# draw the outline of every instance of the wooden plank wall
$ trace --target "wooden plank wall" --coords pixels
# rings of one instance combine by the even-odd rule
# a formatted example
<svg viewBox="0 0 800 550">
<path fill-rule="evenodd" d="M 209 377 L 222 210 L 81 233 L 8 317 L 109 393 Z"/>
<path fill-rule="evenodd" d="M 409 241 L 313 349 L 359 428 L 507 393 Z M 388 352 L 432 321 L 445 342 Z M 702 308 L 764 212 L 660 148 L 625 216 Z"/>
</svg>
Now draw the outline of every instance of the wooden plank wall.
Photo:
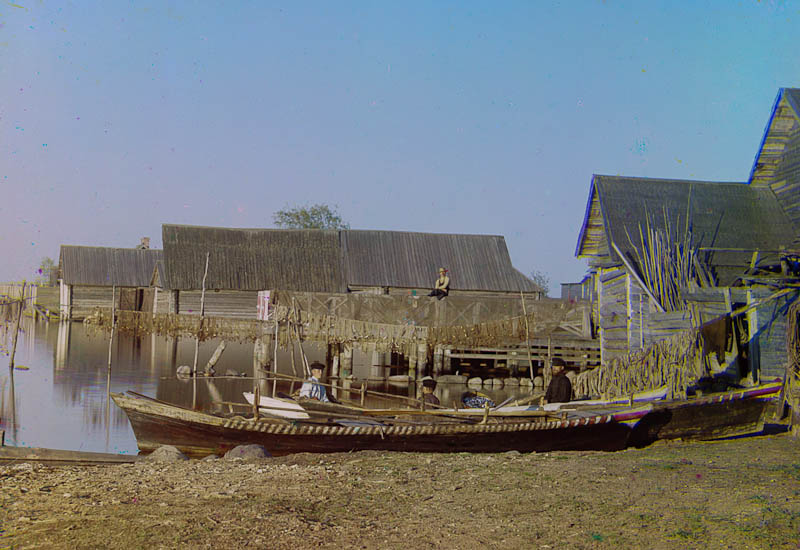
<svg viewBox="0 0 800 550">
<path fill-rule="evenodd" d="M 782 125 L 774 130 L 779 134 L 781 139 L 776 145 L 778 152 L 782 146 L 783 150 L 778 160 L 774 175 L 769 184 L 787 214 L 796 226 L 800 223 L 800 126 L 794 116 L 793 112 L 784 99 L 781 103 L 777 117 L 772 125 Z"/>
<path fill-rule="evenodd" d="M 759 352 L 759 380 L 767 381 L 777 378 L 784 378 L 788 359 L 786 348 L 787 312 L 790 303 L 797 299 L 797 295 L 790 295 L 770 301 L 756 308 L 755 317 L 757 345 Z M 753 287 L 751 293 L 753 300 L 762 299 L 773 293 L 774 289 L 766 287 Z"/>
<path fill-rule="evenodd" d="M 159 289 L 155 289 L 154 306 L 154 311 L 158 313 L 174 313 L 174 310 L 170 308 L 172 304 L 171 297 L 172 291 L 157 288 Z"/>
<path fill-rule="evenodd" d="M 112 307 L 112 287 L 80 286 L 73 286 L 72 291 L 72 320 L 81 320 L 93 312 L 96 307 L 107 309 Z M 117 290 L 117 300 L 119 297 L 119 290 Z"/>
<path fill-rule="evenodd" d="M 205 316 L 214 316 L 245 319 L 255 319 L 257 315 L 257 291 L 205 291 Z M 195 314 L 199 315 L 201 302 L 201 291 L 180 291 L 178 296 L 180 309 L 179 314 Z"/>
<path fill-rule="evenodd" d="M 598 322 L 600 331 L 601 349 L 601 360 L 605 363 L 616 357 L 628 354 L 628 292 L 627 273 L 620 267 L 604 268 L 600 271 L 600 284 L 598 302 Z"/>
<path fill-rule="evenodd" d="M 628 295 L 628 334 L 629 338 L 628 342 L 630 351 L 634 351 L 643 349 L 644 343 L 645 323 L 648 317 L 650 305 L 649 298 L 639 284 L 634 281 L 632 277 L 627 277 Z"/>
</svg>

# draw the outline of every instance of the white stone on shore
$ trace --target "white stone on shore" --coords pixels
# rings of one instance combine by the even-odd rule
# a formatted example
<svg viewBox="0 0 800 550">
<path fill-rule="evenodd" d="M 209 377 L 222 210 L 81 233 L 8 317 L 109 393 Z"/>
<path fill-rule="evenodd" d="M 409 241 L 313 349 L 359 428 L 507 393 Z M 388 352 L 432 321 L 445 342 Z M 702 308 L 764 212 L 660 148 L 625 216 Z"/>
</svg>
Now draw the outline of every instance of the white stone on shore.
<svg viewBox="0 0 800 550">
<path fill-rule="evenodd" d="M 154 450 L 153 452 L 141 459 L 148 462 L 176 462 L 188 460 L 188 457 L 177 448 L 171 445 L 163 445 Z"/>
</svg>

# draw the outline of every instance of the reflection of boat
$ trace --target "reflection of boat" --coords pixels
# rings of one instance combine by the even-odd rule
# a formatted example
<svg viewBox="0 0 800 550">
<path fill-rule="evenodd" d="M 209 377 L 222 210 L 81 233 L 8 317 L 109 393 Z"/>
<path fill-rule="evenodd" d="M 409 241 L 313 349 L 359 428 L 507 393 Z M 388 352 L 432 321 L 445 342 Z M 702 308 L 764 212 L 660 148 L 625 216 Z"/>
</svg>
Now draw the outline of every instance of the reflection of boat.
<svg viewBox="0 0 800 550">
<path fill-rule="evenodd" d="M 238 416 L 226 417 L 190 410 L 130 392 L 126 394 L 111 394 L 114 401 L 129 417 L 140 451 L 149 452 L 162 445 L 174 445 L 186 454 L 197 457 L 222 453 L 239 444 L 262 444 L 273 456 L 302 452 L 333 452 L 365 450 L 428 452 L 498 452 L 517 450 L 522 452 L 564 450 L 617 450 L 626 447 L 630 430 L 628 426 L 614 421 L 612 415 L 584 412 L 551 414 L 542 412 L 521 418 L 473 418 L 452 414 L 442 414 L 412 409 L 341 415 L 313 412 L 310 420 L 286 419 L 271 417 L 255 419 Z M 359 409 L 346 407 L 351 413 Z"/>
</svg>

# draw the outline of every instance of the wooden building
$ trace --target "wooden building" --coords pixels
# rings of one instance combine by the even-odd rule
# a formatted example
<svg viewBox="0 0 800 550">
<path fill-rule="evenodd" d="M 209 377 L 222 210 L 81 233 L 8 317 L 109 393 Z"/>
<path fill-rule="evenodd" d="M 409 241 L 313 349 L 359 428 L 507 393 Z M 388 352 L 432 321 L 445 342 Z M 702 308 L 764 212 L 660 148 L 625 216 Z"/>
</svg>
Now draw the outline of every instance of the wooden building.
<svg viewBox="0 0 800 550">
<path fill-rule="evenodd" d="M 647 347 L 686 328 L 706 329 L 714 321 L 727 323 L 725 349 L 717 349 L 715 368 L 732 376 L 749 377 L 752 381 L 784 375 L 786 360 L 786 309 L 797 297 L 798 274 L 786 265 L 797 245 L 800 224 L 800 89 L 780 89 L 748 182 L 711 182 L 596 175 L 592 178 L 587 206 L 576 249 L 576 257 L 588 259 L 592 282 L 593 316 L 601 344 L 601 355 L 604 362 Z M 677 299 L 666 300 L 660 285 L 667 270 L 693 271 L 701 269 L 676 291 Z M 657 252 L 667 257 L 669 250 L 680 250 L 682 256 L 667 269 L 654 274 L 652 260 Z M 692 266 L 678 265 L 680 259 L 690 258 Z"/>
<path fill-rule="evenodd" d="M 151 283 L 155 264 L 162 259 L 162 250 L 62 245 L 60 249 L 59 266 L 60 311 L 62 318 L 78 320 L 82 319 L 97 307 L 108 308 L 112 307 L 112 293 L 115 298 L 117 308 L 135 311 L 152 311 L 153 303 L 153 293 Z"/>
<path fill-rule="evenodd" d="M 424 295 L 431 290 L 439 267 L 449 268 L 451 297 L 512 298 L 517 302 L 521 292 L 529 299 L 539 299 L 544 292 L 535 283 L 513 267 L 503 236 L 460 235 L 381 231 L 336 230 L 235 229 L 163 224 L 164 262 L 158 275 L 164 290 L 170 292 L 169 311 L 180 313 L 199 312 L 207 254 L 208 270 L 206 277 L 205 313 L 210 316 L 255 318 L 258 291 L 279 290 L 331 294 L 364 293 L 386 295 Z"/>
</svg>

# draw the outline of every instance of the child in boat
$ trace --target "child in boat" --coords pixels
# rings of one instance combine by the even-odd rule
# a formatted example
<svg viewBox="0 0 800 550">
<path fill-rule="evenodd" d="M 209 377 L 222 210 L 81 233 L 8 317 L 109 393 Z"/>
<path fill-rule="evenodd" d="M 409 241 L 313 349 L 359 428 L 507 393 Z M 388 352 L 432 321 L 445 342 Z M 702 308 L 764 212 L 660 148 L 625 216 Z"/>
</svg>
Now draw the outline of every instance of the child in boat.
<svg viewBox="0 0 800 550">
<path fill-rule="evenodd" d="M 422 382 L 422 392 L 423 396 L 422 399 L 426 405 L 440 405 L 440 401 L 433 393 L 435 389 L 437 384 L 435 380 L 431 378 L 425 378 Z"/>
<path fill-rule="evenodd" d="M 304 382 L 300 390 L 299 398 L 314 399 L 323 402 L 330 402 L 327 393 L 326 388 L 322 385 L 320 381 L 323 375 L 325 366 L 318 362 L 313 362 L 310 366 L 310 368 L 312 375 L 309 380 Z"/>
</svg>

